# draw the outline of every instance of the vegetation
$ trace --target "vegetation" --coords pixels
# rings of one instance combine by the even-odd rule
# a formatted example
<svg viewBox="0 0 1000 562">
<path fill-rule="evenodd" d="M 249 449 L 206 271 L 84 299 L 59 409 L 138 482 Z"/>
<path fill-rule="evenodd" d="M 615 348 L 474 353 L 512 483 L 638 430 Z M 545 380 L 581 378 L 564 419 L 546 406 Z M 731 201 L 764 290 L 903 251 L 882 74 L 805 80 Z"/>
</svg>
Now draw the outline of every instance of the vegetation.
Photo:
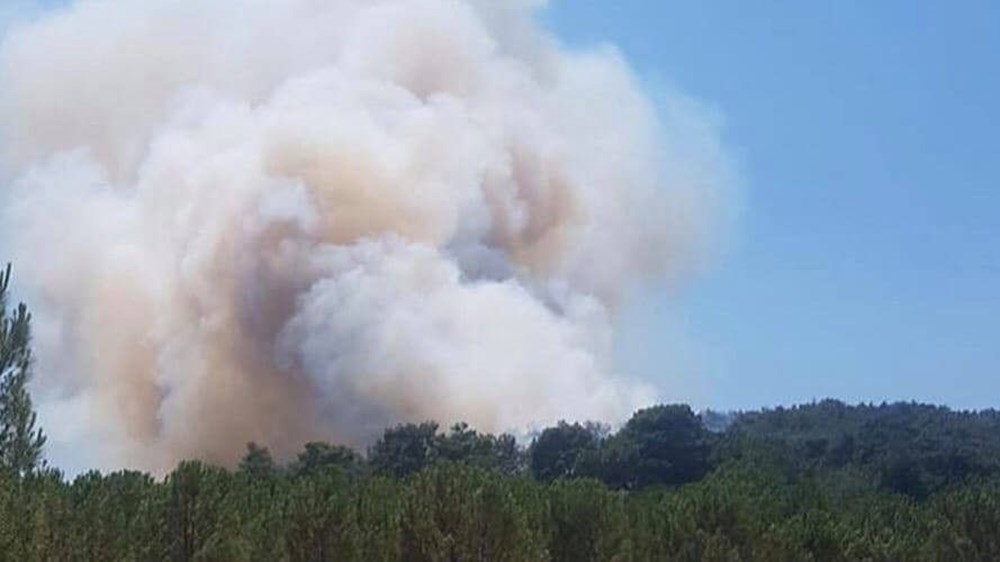
<svg viewBox="0 0 1000 562">
<path fill-rule="evenodd" d="M 910 404 L 852 407 L 831 400 L 790 409 L 738 414 L 724 432 L 712 433 L 684 406 L 660 406 L 640 411 L 615 434 L 596 426 L 562 424 L 542 431 L 525 451 L 508 436 L 483 435 L 461 425 L 442 433 L 432 424 L 391 427 L 365 458 L 344 447 L 310 442 L 296 459 L 282 466 L 263 447 L 252 443 L 237 471 L 186 461 L 161 481 L 139 472 L 87 473 L 67 482 L 57 471 L 41 468 L 22 473 L 10 465 L 0 472 L 0 560 L 365 560 L 434 561 L 480 560 L 599 561 L 866 560 L 1000 560 L 1000 436 L 996 412 L 964 413 Z"/>
<path fill-rule="evenodd" d="M 45 437 L 42 431 L 36 428 L 36 417 L 27 387 L 31 374 L 32 357 L 30 350 L 30 316 L 25 305 L 21 304 L 13 311 L 8 311 L 8 298 L 11 273 L 10 264 L 0 274 L 0 462 L 19 475 L 23 475 L 37 468 L 41 463 Z"/>
<path fill-rule="evenodd" d="M 30 376 L 30 318 L 23 306 L 7 312 L 8 269 L 0 278 L 0 560 L 23 561 L 129 560 L 224 561 L 669 561 L 971 561 L 1000 559 L 1000 412 L 960 412 L 919 404 L 848 405 L 835 401 L 746 413 L 696 415 L 687 405 L 662 405 L 638 411 L 618 431 L 596 424 L 559 423 L 538 433 L 524 449 L 511 436 L 482 434 L 461 423 L 443 432 L 432 422 L 391 427 L 364 455 L 338 444 L 310 443 L 289 463 L 276 462 L 266 447 L 251 442 L 237 470 L 184 461 L 161 481 L 140 472 L 86 473 L 69 481 L 42 462 L 43 434 L 37 429 L 26 384 Z"/>
</svg>

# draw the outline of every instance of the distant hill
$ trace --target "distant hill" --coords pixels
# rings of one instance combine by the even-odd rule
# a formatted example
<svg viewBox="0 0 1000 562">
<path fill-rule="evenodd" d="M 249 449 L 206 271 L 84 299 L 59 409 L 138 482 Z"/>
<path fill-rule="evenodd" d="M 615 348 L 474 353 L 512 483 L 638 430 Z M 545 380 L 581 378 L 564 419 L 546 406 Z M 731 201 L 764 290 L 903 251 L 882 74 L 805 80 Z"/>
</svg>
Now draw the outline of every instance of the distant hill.
<svg viewBox="0 0 1000 562">
<path fill-rule="evenodd" d="M 911 403 L 851 406 L 835 400 L 826 400 L 803 405 L 735 414 L 716 450 L 718 461 L 757 456 L 758 461 L 766 457 L 797 473 L 829 471 L 844 468 L 854 468 L 867 471 L 883 488 L 920 499 L 944 487 L 961 483 L 972 477 L 988 477 L 1000 474 L 1000 412 L 989 410 L 975 412 L 951 410 L 945 407 Z"/>
</svg>

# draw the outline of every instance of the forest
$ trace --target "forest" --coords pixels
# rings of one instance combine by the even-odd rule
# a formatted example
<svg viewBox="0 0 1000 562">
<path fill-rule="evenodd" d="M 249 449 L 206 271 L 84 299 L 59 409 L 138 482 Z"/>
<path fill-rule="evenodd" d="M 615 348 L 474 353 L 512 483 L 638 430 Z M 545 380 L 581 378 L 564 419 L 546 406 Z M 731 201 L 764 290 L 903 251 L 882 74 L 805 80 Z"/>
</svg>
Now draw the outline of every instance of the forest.
<svg viewBox="0 0 1000 562">
<path fill-rule="evenodd" d="M 136 471 L 90 472 L 70 478 L 44 462 L 45 435 L 39 427 L 28 390 L 31 371 L 30 316 L 23 304 L 8 312 L 9 266 L 0 281 L 0 561 L 134 560 L 217 561 L 731 561 L 963 561 L 1000 560 L 1000 411 L 964 412 L 912 403 L 848 405 L 834 400 L 749 412 L 696 412 L 684 404 L 660 405 L 639 410 L 618 429 L 595 423 L 557 423 L 520 442 L 510 435 L 483 434 L 462 423 L 444 429 L 434 422 L 390 426 L 366 452 L 324 442 L 307 443 L 290 462 L 277 461 L 263 444 L 249 443 L 238 467 L 213 466 L 197 460 L 183 462 L 162 479 Z"/>
<path fill-rule="evenodd" d="M 747 560 L 995 560 L 1000 558 L 1000 436 L 997 412 L 962 413 L 914 404 L 848 406 L 831 400 L 797 407 L 720 416 L 673 404 L 640 410 L 616 433 L 598 425 L 562 424 L 545 429 L 523 449 L 512 437 L 481 434 L 461 424 L 442 432 L 433 422 L 390 427 L 366 455 L 327 443 L 309 443 L 291 463 L 276 463 L 266 448 L 252 443 L 235 470 L 186 461 L 160 481 L 140 472 L 88 473 L 69 480 L 42 463 L 20 473 L 8 466 L 0 475 L 0 553 L 4 560 L 398 560 L 402 561 L 525 560 L 579 561 L 642 560 L 726 561 Z M 706 428 L 706 421 L 727 422 L 724 430 Z"/>
</svg>

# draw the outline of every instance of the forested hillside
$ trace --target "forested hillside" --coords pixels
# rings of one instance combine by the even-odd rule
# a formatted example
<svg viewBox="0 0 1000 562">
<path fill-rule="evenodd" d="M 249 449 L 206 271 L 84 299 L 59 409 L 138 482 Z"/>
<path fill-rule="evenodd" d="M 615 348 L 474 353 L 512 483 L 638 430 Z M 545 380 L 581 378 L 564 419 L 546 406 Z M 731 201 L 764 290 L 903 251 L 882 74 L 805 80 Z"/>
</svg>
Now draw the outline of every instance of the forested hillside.
<svg viewBox="0 0 1000 562">
<path fill-rule="evenodd" d="M 996 560 L 1000 555 L 1000 447 L 996 412 L 964 413 L 911 404 L 854 407 L 827 401 L 798 407 L 732 415 L 725 432 L 711 432 L 687 406 L 660 406 L 639 411 L 616 433 L 594 424 L 563 424 L 545 429 L 524 449 L 511 437 L 480 434 L 461 424 L 443 432 L 433 423 L 393 427 L 365 454 L 327 443 L 309 443 L 291 463 L 276 463 L 265 447 L 250 443 L 241 465 L 233 470 L 192 462 L 183 463 L 161 481 L 137 472 L 89 473 L 68 481 L 55 470 L 4 471 L 0 477 L 0 551 L 5 560 L 572 560 Z"/>
<path fill-rule="evenodd" d="M 44 461 L 45 434 L 38 427 L 28 388 L 32 372 L 30 316 L 23 304 L 8 311 L 9 266 L 0 281 L 0 561 L 166 560 L 265 561 L 697 561 L 1000 560 L 1000 415 L 996 411 L 962 412 L 920 404 L 848 405 L 830 400 L 792 408 L 738 413 L 694 412 L 687 405 L 661 405 L 640 410 L 615 430 L 601 424 L 561 422 L 519 442 L 512 436 L 483 434 L 462 423 L 443 430 L 434 422 L 391 426 L 366 452 L 323 442 L 306 443 L 294 460 L 275 460 L 264 444 L 249 443 L 238 467 L 222 468 L 191 460 L 161 479 L 140 472 L 88 473 L 69 479 Z"/>
</svg>

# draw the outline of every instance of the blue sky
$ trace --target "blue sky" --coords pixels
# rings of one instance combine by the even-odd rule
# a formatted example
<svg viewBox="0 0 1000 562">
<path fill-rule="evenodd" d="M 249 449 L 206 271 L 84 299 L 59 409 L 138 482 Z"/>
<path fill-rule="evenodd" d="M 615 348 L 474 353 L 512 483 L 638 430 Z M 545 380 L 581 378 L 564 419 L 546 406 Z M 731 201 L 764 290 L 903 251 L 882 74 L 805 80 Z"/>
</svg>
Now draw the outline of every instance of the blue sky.
<svg viewBox="0 0 1000 562">
<path fill-rule="evenodd" d="M 744 184 L 741 218 L 725 257 L 680 296 L 643 298 L 629 315 L 622 343 L 623 364 L 633 372 L 663 385 L 665 397 L 718 408 L 748 408 L 831 396 L 850 401 L 920 400 L 973 409 L 1000 405 L 1000 29 L 1000 3 L 986 0 L 939 2 L 901 0 L 816 2 L 718 0 L 646 1 L 554 0 L 544 19 L 568 45 L 585 46 L 613 41 L 650 83 L 668 83 L 719 110 L 724 117 L 726 141 L 739 160 Z"/>
</svg>

